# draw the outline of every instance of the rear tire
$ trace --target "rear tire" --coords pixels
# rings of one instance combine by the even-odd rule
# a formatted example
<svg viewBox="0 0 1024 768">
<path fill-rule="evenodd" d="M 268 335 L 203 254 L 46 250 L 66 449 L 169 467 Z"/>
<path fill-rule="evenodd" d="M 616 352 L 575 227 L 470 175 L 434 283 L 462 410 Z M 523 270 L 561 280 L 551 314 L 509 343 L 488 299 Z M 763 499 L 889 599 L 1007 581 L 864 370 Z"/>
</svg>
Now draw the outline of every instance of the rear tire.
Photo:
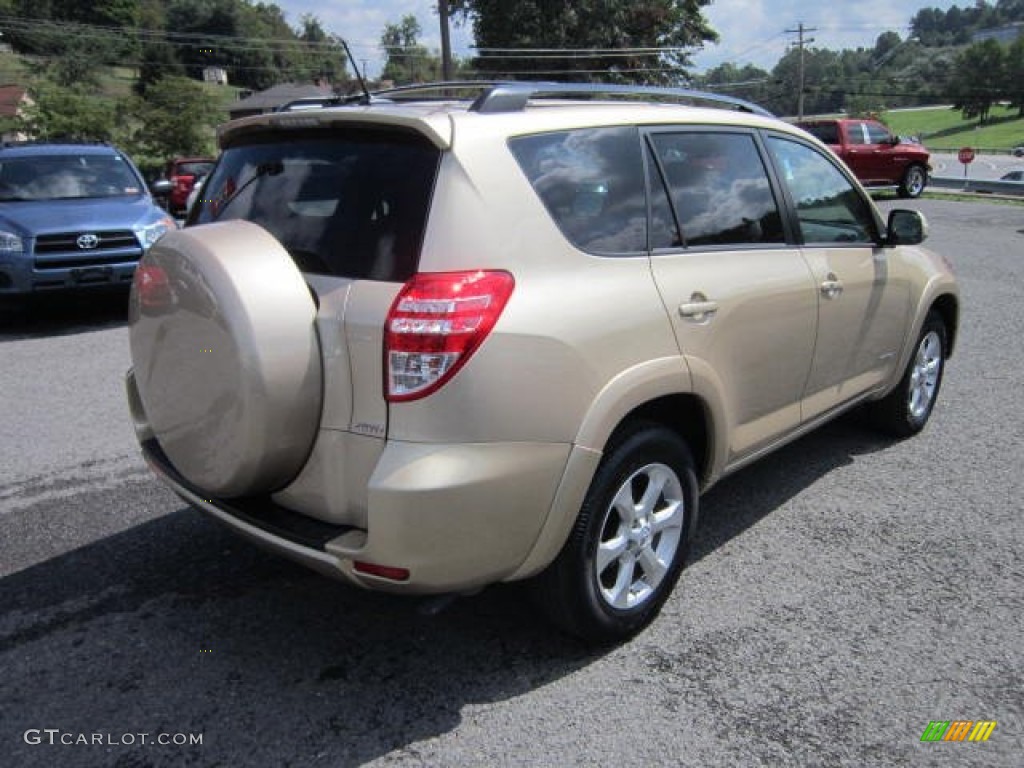
<svg viewBox="0 0 1024 768">
<path fill-rule="evenodd" d="M 926 317 L 910 360 L 900 382 L 894 390 L 882 399 L 868 405 L 868 414 L 873 425 L 882 432 L 898 438 L 905 438 L 918 433 L 924 428 L 933 410 L 940 388 L 945 365 L 945 352 L 947 348 L 947 330 L 941 316 L 932 310 Z"/>
<path fill-rule="evenodd" d="M 917 198 L 922 194 L 927 184 L 927 171 L 922 165 L 914 164 L 907 168 L 901 181 L 898 190 L 899 196 L 903 198 Z"/>
<path fill-rule="evenodd" d="M 616 439 L 600 464 L 570 536 L 556 559 L 532 584 L 538 602 L 554 624 L 590 643 L 622 641 L 639 632 L 657 616 L 681 574 L 696 525 L 698 506 L 698 489 L 694 462 L 688 446 L 675 432 L 654 423 L 637 423 Z"/>
</svg>

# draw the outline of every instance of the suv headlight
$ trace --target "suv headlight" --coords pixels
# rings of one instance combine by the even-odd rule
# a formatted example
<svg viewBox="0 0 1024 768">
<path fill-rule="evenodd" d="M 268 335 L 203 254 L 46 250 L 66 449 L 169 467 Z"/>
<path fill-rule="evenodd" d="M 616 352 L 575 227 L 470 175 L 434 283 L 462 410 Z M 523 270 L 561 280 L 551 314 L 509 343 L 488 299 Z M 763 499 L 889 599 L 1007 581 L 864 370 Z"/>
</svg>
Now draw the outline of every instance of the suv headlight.
<svg viewBox="0 0 1024 768">
<path fill-rule="evenodd" d="M 164 217 L 156 222 L 143 227 L 136 231 L 144 251 L 148 251 L 157 240 L 167 232 L 176 228 L 176 223 L 169 217 Z"/>
<path fill-rule="evenodd" d="M 23 241 L 21 237 L 11 232 L 0 230 L 0 255 L 20 253 L 23 253 L 24 249 Z"/>
</svg>

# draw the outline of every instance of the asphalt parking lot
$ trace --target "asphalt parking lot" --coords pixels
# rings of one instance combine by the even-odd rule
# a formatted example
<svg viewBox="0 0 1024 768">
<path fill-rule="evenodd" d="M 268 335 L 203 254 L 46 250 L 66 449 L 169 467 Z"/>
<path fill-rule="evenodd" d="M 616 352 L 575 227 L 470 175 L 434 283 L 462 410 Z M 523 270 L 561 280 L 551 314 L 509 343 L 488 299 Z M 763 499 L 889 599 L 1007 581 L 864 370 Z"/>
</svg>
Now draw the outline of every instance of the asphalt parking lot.
<svg viewBox="0 0 1024 768">
<path fill-rule="evenodd" d="M 419 602 L 359 592 L 254 549 L 190 509 L 150 477 L 137 454 L 123 401 L 122 375 L 129 362 L 121 296 L 99 302 L 60 302 L 0 330 L 0 751 L 0 764 L 16 766 L 722 766 L 1019 766 L 1024 752 L 1024 480 L 1024 407 L 1015 397 L 1024 374 L 1024 206 L 926 200 L 913 202 L 931 221 L 930 247 L 949 256 L 960 276 L 964 307 L 961 333 L 932 422 L 921 436 L 898 444 L 878 437 L 851 417 L 826 427 L 722 482 L 705 497 L 693 560 L 659 620 L 631 643 L 597 652 L 583 647 L 543 625 L 514 586 L 493 588 L 430 616 Z M 985 743 L 921 741 L 931 721 L 996 721 Z"/>
</svg>

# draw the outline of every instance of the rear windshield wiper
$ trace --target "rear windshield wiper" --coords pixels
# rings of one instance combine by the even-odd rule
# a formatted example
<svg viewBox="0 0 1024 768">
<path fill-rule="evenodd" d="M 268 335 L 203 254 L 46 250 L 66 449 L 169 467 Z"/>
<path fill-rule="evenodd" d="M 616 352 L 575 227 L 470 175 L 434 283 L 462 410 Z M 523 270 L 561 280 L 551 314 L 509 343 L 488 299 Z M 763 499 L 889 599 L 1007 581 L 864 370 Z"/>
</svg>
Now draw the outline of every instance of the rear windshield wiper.
<svg viewBox="0 0 1024 768">
<path fill-rule="evenodd" d="M 274 161 L 257 165 L 256 169 L 252 176 L 233 191 L 224 201 L 219 209 L 211 216 L 211 221 L 217 221 L 223 214 L 226 210 L 241 194 L 245 190 L 256 181 L 264 176 L 275 176 L 280 174 L 285 170 L 282 161 Z"/>
</svg>

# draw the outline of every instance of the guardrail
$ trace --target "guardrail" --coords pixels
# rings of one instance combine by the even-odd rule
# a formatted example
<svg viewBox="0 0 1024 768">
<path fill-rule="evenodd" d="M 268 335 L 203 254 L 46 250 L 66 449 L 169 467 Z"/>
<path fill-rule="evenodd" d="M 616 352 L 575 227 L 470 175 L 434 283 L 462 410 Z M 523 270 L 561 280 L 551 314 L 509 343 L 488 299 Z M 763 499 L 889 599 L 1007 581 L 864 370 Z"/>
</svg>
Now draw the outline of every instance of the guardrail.
<svg viewBox="0 0 1024 768">
<path fill-rule="evenodd" d="M 953 190 L 979 194 L 992 194 L 1012 196 L 1024 196 L 1024 182 L 1016 181 L 984 180 L 965 179 L 961 177 L 932 177 L 929 181 L 929 186 L 935 188 Z"/>
</svg>

